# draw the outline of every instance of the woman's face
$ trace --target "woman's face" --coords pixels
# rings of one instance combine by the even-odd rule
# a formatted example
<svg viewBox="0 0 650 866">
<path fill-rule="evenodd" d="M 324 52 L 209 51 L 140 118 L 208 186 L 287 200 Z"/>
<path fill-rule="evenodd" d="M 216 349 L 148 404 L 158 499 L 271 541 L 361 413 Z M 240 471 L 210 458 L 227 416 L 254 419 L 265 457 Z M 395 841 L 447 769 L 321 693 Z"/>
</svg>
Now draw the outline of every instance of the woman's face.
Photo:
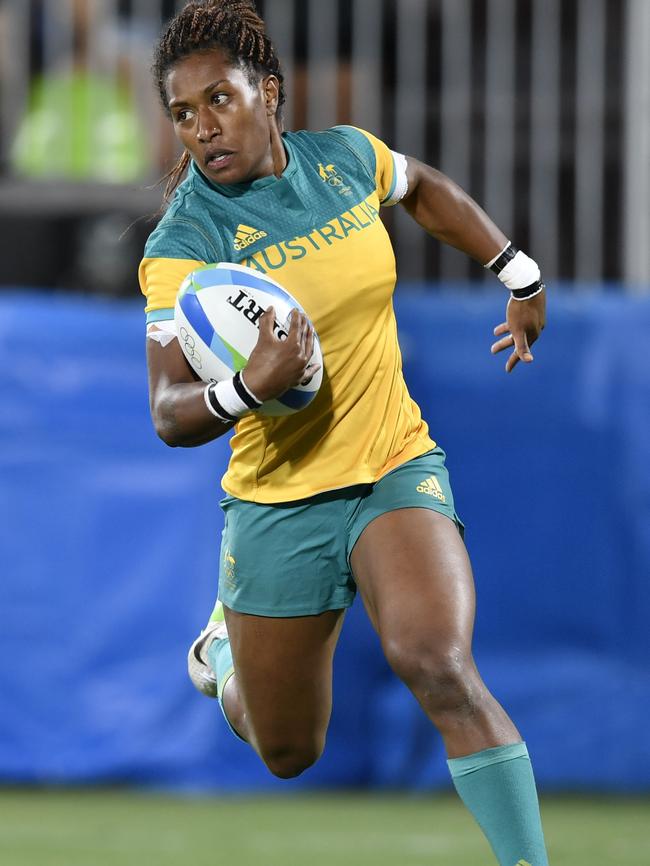
<svg viewBox="0 0 650 866">
<path fill-rule="evenodd" d="M 274 167 L 269 124 L 277 106 L 277 80 L 272 76 L 252 84 L 245 69 L 232 65 L 220 49 L 196 52 L 177 62 L 168 73 L 166 87 L 170 111 L 176 135 L 203 174 L 210 180 L 222 184 L 230 184 L 252 180 L 272 174 Z"/>
</svg>

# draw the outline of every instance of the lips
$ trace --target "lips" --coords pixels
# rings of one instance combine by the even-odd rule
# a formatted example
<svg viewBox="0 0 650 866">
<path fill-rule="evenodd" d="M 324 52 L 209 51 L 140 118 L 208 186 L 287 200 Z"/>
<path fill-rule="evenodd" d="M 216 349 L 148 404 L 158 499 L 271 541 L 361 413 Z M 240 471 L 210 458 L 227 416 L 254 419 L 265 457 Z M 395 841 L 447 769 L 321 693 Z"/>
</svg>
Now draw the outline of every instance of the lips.
<svg viewBox="0 0 650 866">
<path fill-rule="evenodd" d="M 231 151 L 223 149 L 209 149 L 205 155 L 205 163 L 206 167 L 213 171 L 222 169 L 229 165 L 234 157 L 234 153 Z"/>
</svg>

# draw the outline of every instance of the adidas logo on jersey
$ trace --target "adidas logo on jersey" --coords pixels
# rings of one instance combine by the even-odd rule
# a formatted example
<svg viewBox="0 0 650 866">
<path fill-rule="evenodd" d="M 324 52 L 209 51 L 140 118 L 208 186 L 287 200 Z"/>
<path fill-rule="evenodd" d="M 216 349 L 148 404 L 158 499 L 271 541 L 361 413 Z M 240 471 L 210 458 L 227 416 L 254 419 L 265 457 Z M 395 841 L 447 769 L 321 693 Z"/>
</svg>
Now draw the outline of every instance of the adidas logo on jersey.
<svg viewBox="0 0 650 866">
<path fill-rule="evenodd" d="M 240 251 L 245 249 L 257 241 L 269 236 L 265 231 L 256 229 L 252 227 L 242 224 L 240 224 L 237 229 L 234 241 L 234 249 Z"/>
<path fill-rule="evenodd" d="M 416 488 L 418 492 L 433 496 L 443 503 L 447 501 L 439 481 L 434 476 L 430 476 L 419 484 Z"/>
</svg>

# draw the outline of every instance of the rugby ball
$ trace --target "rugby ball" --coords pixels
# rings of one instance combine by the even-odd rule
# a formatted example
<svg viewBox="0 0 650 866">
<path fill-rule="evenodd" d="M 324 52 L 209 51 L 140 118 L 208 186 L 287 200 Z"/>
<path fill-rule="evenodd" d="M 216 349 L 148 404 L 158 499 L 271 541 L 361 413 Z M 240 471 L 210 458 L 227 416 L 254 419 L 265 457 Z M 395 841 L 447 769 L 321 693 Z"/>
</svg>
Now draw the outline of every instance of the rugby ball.
<svg viewBox="0 0 650 866">
<path fill-rule="evenodd" d="M 290 323 L 290 311 L 295 308 L 304 311 L 300 304 L 274 280 L 246 266 L 228 263 L 204 265 L 190 273 L 183 282 L 178 293 L 175 306 L 175 320 L 178 339 L 186 358 L 199 377 L 207 382 L 228 379 L 245 367 L 258 339 L 260 317 L 270 305 L 275 309 L 275 333 L 279 340 L 286 339 Z M 322 382 L 322 353 L 316 334 L 311 362 L 321 366 L 308 384 L 295 386 L 277 398 L 264 402 L 259 411 L 272 417 L 291 414 L 304 408 L 313 400 Z"/>
</svg>

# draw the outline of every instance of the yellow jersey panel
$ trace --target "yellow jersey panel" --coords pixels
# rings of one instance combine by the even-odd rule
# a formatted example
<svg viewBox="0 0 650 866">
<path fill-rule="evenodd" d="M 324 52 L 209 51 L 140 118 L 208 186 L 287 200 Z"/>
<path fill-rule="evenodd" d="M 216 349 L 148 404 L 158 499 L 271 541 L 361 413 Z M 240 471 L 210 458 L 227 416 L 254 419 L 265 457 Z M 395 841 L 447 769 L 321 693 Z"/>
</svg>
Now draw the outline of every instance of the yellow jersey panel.
<svg viewBox="0 0 650 866">
<path fill-rule="evenodd" d="M 436 447 L 405 385 L 392 300 L 397 272 L 391 242 L 379 215 L 380 202 L 391 197 L 396 171 L 391 151 L 377 139 L 352 127 L 339 127 L 323 133 L 287 133 L 283 137 L 289 161 L 284 174 L 226 187 L 209 183 L 195 166 L 147 245 L 143 267 L 148 316 L 172 317 L 175 294 L 183 278 L 200 262 L 230 261 L 243 264 L 274 278 L 292 294 L 306 310 L 318 334 L 323 354 L 323 384 L 311 405 L 293 415 L 273 419 L 254 412 L 239 419 L 231 443 L 233 453 L 222 483 L 225 491 L 243 500 L 267 503 L 300 500 L 325 491 L 375 481 L 399 465 Z"/>
<path fill-rule="evenodd" d="M 389 199 L 392 192 L 395 186 L 395 167 L 392 155 L 390 150 L 385 143 L 370 133 L 366 131 L 352 127 L 359 133 L 367 138 L 371 145 L 374 151 L 376 160 L 375 175 L 375 180 L 376 188 L 379 198 L 382 203 Z"/>
<path fill-rule="evenodd" d="M 148 300 L 144 312 L 148 314 L 165 309 L 173 309 L 179 288 L 187 275 L 205 263 L 196 260 L 167 258 L 144 258 L 140 264 L 138 273 L 141 290 Z M 148 321 L 152 320 L 156 317 L 149 317 Z"/>
</svg>

